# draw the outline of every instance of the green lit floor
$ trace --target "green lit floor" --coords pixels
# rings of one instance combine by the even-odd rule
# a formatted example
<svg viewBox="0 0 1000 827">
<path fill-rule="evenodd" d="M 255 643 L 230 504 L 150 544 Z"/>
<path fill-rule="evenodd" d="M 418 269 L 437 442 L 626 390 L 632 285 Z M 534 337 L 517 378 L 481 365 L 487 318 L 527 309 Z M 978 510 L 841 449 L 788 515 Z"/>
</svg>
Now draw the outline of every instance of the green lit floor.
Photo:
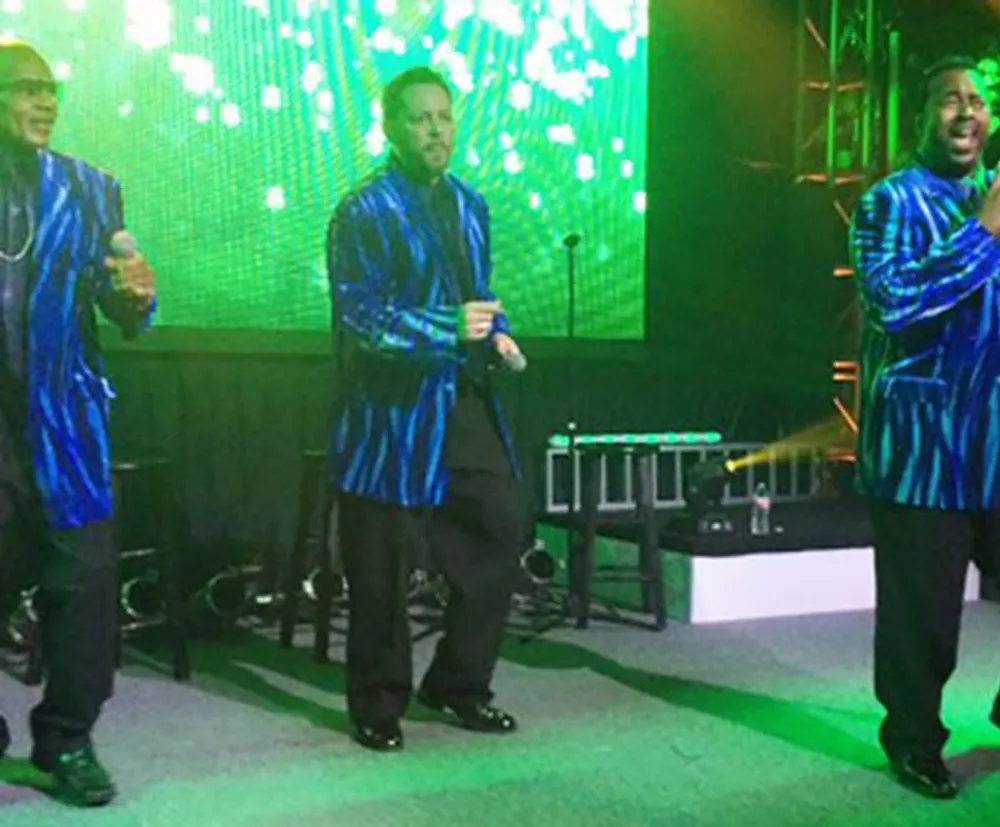
<svg viewBox="0 0 1000 827">
<path fill-rule="evenodd" d="M 98 734 L 101 753 L 123 790 L 119 803 L 104 811 L 83 813 L 63 809 L 28 787 L 0 786 L 0 825 L 7 827 L 90 824 L 153 827 L 225 827 L 229 825 L 363 825 L 374 827 L 624 825 L 899 825 L 1000 825 L 1000 734 L 985 721 L 1000 672 L 1000 606 L 981 603 L 967 612 L 961 665 L 947 695 L 946 714 L 955 731 L 949 750 L 955 769 L 971 781 L 957 802 L 926 802 L 896 787 L 883 773 L 874 735 L 880 713 L 869 693 L 871 618 L 869 614 L 804 618 L 713 627 L 673 626 L 663 634 L 603 625 L 587 632 L 561 631 L 527 646 L 512 640 L 497 671 L 498 700 L 521 717 L 522 733 L 504 740 L 464 733 L 415 709 L 406 724 L 408 749 L 398 756 L 368 754 L 347 741 L 340 667 L 313 665 L 304 650 L 285 652 L 264 640 L 198 647 L 194 685 L 178 685 L 136 662 L 126 669 Z M 27 753 L 24 718 L 33 693 L 3 676 L 0 689 L 15 731 L 15 757 Z M 24 780 L 26 765 L 15 758 L 4 763 L 0 776 Z M 429 656 L 430 642 L 417 647 L 421 666 Z"/>
</svg>

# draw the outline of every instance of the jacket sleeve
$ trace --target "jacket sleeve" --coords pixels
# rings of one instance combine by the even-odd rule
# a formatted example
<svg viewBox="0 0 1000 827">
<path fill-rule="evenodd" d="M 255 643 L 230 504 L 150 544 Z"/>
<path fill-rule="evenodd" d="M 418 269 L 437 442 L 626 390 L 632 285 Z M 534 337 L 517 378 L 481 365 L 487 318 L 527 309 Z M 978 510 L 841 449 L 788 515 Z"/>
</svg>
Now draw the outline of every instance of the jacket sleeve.
<svg viewBox="0 0 1000 827">
<path fill-rule="evenodd" d="M 375 217 L 366 210 L 358 197 L 354 196 L 347 199 L 338 206 L 330 223 L 327 238 L 327 267 L 336 325 L 351 336 L 365 351 L 391 358 L 429 358 L 458 359 L 458 308 L 453 306 L 426 307 L 403 307 L 392 293 L 390 275 L 391 256 L 387 240 L 379 233 Z"/>
<path fill-rule="evenodd" d="M 103 266 L 103 259 L 110 254 L 110 239 L 115 232 L 124 229 L 124 211 L 120 183 L 109 175 L 103 179 L 103 189 L 96 194 L 96 204 L 101 261 L 96 264 L 91 273 L 93 297 L 105 317 L 121 329 L 124 338 L 133 339 L 150 326 L 157 303 L 155 298 L 146 308 L 141 309 L 117 292 L 114 288 L 111 271 Z"/>
<path fill-rule="evenodd" d="M 980 288 L 1000 270 L 1000 242 L 975 218 L 967 219 L 946 237 L 926 247 L 920 244 L 914 225 L 926 207 L 915 200 L 907 204 L 908 192 L 882 184 L 870 189 L 861 199 L 850 231 L 850 245 L 862 298 L 874 321 L 890 334 L 947 312 Z"/>
</svg>

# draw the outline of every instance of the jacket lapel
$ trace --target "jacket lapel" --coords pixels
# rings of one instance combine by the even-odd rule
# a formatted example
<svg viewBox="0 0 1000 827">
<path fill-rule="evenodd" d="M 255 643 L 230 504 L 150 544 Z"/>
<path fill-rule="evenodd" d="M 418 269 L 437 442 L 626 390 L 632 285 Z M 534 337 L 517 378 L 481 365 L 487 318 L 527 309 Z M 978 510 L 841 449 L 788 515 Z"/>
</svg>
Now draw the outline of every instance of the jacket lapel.
<svg viewBox="0 0 1000 827">
<path fill-rule="evenodd" d="M 53 377 L 60 374 L 69 326 L 68 318 L 74 311 L 75 294 L 79 267 L 73 266 L 80 252 L 81 237 L 78 216 L 79 206 L 73 196 L 69 174 L 62 159 L 48 152 L 39 152 L 39 169 L 36 230 L 33 252 L 34 265 L 28 303 L 29 319 L 27 341 L 29 372 L 37 383 L 48 388 L 51 384 L 45 376 Z"/>
<path fill-rule="evenodd" d="M 39 280 L 46 280 L 58 266 L 60 256 L 68 256 L 73 246 L 67 236 L 72 228 L 72 203 L 70 183 L 65 171 L 53 154 L 44 151 L 39 153 L 39 177 L 37 227 L 33 253 Z"/>
</svg>

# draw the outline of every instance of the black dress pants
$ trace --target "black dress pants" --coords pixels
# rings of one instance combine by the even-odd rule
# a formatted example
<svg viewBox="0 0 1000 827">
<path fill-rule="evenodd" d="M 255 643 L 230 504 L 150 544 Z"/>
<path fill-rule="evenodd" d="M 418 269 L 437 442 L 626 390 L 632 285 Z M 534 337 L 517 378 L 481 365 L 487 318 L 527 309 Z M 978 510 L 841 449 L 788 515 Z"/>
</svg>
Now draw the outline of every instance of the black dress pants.
<svg viewBox="0 0 1000 827">
<path fill-rule="evenodd" d="M 8 487 L 0 487 L 0 618 L 8 617 L 22 589 L 36 586 L 43 661 L 47 678 L 41 702 L 32 710 L 30 722 L 35 754 L 43 760 L 90 745 L 91 733 L 105 701 L 112 695 L 117 621 L 117 561 L 112 524 L 106 521 L 71 530 L 53 530 L 47 527 L 38 501 Z"/>
<path fill-rule="evenodd" d="M 515 578 L 520 525 L 517 493 L 513 479 L 482 472 L 453 472 L 446 505 L 425 516 L 411 510 L 341 494 L 338 518 L 342 559 L 349 587 L 350 613 L 347 647 L 347 691 L 350 716 L 359 725 L 396 722 L 404 714 L 413 686 L 410 630 L 406 603 L 409 553 L 416 531 L 426 530 L 430 554 L 449 585 L 449 599 L 444 615 L 444 632 L 421 688 L 439 700 L 454 704 L 488 702 L 492 697 L 490 686 L 503 635 Z"/>
<path fill-rule="evenodd" d="M 940 717 L 942 692 L 956 665 L 964 587 L 970 562 L 975 562 L 984 574 L 995 575 L 1000 537 L 1000 512 L 962 512 L 924 509 L 875 500 L 871 507 L 875 544 L 876 581 L 875 694 L 887 712 L 880 730 L 880 742 L 890 759 L 908 755 L 935 756 L 941 753 L 949 734 Z"/>
<path fill-rule="evenodd" d="M 449 599 L 444 614 L 444 630 L 421 689 L 439 701 L 453 705 L 490 702 L 490 687 L 503 636 L 516 575 L 523 520 L 518 487 L 483 398 L 469 394 L 460 401 L 450 421 L 447 458 L 451 476 L 446 501 L 440 508 L 416 510 L 347 495 L 338 494 L 338 523 L 340 552 L 349 589 L 350 612 L 347 647 L 347 690 L 349 714 L 357 725 L 376 725 L 396 722 L 406 710 L 413 683 L 411 640 L 406 601 L 409 568 L 416 532 L 425 532 L 429 554 L 449 586 Z"/>
</svg>

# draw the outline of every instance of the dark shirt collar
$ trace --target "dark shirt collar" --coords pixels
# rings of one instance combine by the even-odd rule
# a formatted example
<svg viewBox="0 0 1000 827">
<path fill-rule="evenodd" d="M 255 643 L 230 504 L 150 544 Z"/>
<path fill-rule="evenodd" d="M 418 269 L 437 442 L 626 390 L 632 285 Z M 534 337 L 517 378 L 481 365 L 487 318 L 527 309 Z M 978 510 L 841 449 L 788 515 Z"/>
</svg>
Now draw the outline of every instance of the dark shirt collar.
<svg viewBox="0 0 1000 827">
<path fill-rule="evenodd" d="M 0 182 L 6 183 L 12 181 L 32 181 L 37 177 L 38 165 L 38 153 L 35 148 L 21 142 L 12 140 L 8 137 L 0 135 Z"/>
<path fill-rule="evenodd" d="M 997 174 L 994 170 L 988 169 L 982 163 L 970 173 L 960 177 L 950 176 L 924 161 L 919 154 L 914 157 L 914 165 L 938 192 L 946 193 L 960 201 L 966 201 L 971 205 L 975 206 L 986 192 Z"/>
<path fill-rule="evenodd" d="M 972 172 L 961 176 L 950 174 L 927 161 L 922 154 L 917 152 L 914 159 L 916 165 L 922 169 L 925 173 L 942 182 L 962 189 L 969 188 L 980 188 L 993 178 L 993 174 L 981 160 Z"/>
</svg>

